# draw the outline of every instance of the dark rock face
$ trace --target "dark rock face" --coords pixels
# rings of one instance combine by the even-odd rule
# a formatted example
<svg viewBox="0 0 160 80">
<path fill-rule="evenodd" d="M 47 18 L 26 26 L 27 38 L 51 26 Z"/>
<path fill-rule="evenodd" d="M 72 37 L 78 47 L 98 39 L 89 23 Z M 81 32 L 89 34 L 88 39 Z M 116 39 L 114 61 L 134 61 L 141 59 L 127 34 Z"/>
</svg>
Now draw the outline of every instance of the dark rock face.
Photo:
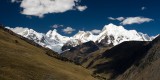
<svg viewBox="0 0 160 80">
<path fill-rule="evenodd" d="M 160 80 L 160 75 L 159 77 L 160 71 L 160 36 L 159 36 L 148 45 L 146 46 L 149 48 L 147 52 L 146 53 L 146 54 L 141 60 L 134 63 L 124 74 L 119 76 L 117 79 L 120 80 Z"/>
<path fill-rule="evenodd" d="M 106 36 L 104 39 L 99 42 L 97 42 L 95 43 L 99 45 L 97 46 L 104 47 L 113 47 L 113 43 L 108 43 L 108 41 L 109 39 L 114 40 L 114 37 L 112 36 L 108 36 L 110 37 Z"/>
<path fill-rule="evenodd" d="M 77 39 L 74 41 L 70 41 L 70 40 L 66 42 L 68 43 L 65 43 L 61 50 L 64 51 L 65 51 L 72 48 L 74 46 L 82 44 L 83 43 L 79 40 Z"/>
<path fill-rule="evenodd" d="M 94 72 L 95 76 L 97 74 L 103 74 L 110 75 L 109 77 L 103 76 L 102 77 L 106 79 L 111 79 L 116 77 L 126 71 L 134 62 L 142 57 L 147 50 L 147 48 L 145 47 L 148 43 L 149 42 L 144 42 L 135 41 L 131 42 L 124 42 L 119 45 L 116 46 L 105 52 L 100 56 L 98 56 L 96 60 L 95 59 L 91 65 L 95 63 L 97 63 L 96 65 L 91 68 L 97 69 Z M 96 62 L 101 60 L 104 59 L 102 63 L 100 62 Z"/>
<path fill-rule="evenodd" d="M 78 64 L 82 64 L 81 63 L 85 57 L 85 56 L 89 55 L 89 53 L 93 52 L 98 50 L 100 48 L 92 41 L 88 41 L 90 42 L 87 42 L 83 44 L 79 45 L 75 47 L 72 47 L 70 50 L 63 53 L 62 52 L 62 56 L 67 58 L 72 61 Z"/>
<path fill-rule="evenodd" d="M 74 46 L 65 44 L 62 48 L 61 50 L 64 51 L 72 48 Z"/>
</svg>

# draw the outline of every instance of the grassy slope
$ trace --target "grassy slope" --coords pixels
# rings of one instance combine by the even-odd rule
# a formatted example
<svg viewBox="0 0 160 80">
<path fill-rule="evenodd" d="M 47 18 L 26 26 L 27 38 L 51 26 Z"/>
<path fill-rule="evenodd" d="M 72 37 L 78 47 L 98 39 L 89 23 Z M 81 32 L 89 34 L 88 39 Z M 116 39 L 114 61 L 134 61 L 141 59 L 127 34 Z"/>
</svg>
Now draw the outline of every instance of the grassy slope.
<svg viewBox="0 0 160 80">
<path fill-rule="evenodd" d="M 33 46 L 22 40 L 0 29 L 0 80 L 65 80 L 94 80 L 89 71 L 79 66 L 66 62 L 58 60 L 47 55 L 46 55 L 44 50 L 37 47 Z M 15 41 L 16 40 L 18 41 Z"/>
<path fill-rule="evenodd" d="M 96 61 L 97 62 L 99 63 L 96 63 L 94 63 L 96 59 L 97 57 L 102 55 L 102 53 L 103 53 L 107 50 L 111 48 L 100 48 L 100 49 L 96 51 L 91 53 L 91 54 L 86 57 L 87 60 L 84 62 L 83 62 L 82 66 L 88 68 L 90 68 L 97 64 L 100 63 L 100 62 Z M 93 64 L 92 65 L 92 63 L 93 63 Z"/>
</svg>

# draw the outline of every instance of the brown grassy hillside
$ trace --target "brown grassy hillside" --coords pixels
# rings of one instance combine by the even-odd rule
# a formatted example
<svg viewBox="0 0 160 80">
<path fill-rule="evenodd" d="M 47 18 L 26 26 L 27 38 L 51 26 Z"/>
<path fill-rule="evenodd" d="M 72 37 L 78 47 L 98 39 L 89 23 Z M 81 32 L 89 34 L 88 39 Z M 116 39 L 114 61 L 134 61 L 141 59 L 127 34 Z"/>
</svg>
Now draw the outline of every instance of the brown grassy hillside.
<svg viewBox="0 0 160 80">
<path fill-rule="evenodd" d="M 97 57 L 103 55 L 101 54 L 110 49 L 110 47 L 103 47 L 101 48 L 100 49 L 96 51 L 91 53 L 85 57 L 84 58 L 84 59 L 81 65 L 84 67 L 88 68 L 89 70 L 91 68 L 95 65 L 101 62 L 96 61 L 96 59 Z M 96 63 L 95 64 L 95 62 L 96 62 Z"/>
<path fill-rule="evenodd" d="M 62 61 L 49 56 L 46 54 L 46 50 L 43 49 L 32 45 L 25 41 L 17 37 L 12 35 L 0 28 L 0 80 L 65 80 L 94 80 L 89 71 L 79 66 L 77 66 L 71 63 Z"/>
</svg>

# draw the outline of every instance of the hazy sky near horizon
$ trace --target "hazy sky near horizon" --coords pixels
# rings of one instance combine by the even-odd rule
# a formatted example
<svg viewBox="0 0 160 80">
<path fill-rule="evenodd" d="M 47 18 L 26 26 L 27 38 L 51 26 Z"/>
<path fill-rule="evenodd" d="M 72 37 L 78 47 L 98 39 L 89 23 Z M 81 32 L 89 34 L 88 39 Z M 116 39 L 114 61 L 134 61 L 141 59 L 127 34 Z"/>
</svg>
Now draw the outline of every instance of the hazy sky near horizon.
<svg viewBox="0 0 160 80">
<path fill-rule="evenodd" d="M 145 33 L 151 36 L 155 35 L 160 34 L 160 0 L 0 0 L 0 24 L 3 24 L 7 26 L 14 27 L 26 27 L 31 28 L 39 32 L 45 33 L 50 30 L 55 29 L 57 29 L 58 32 L 63 35 L 69 36 L 73 35 L 79 31 L 79 30 L 90 31 L 97 33 L 101 31 L 104 26 L 110 24 L 108 23 L 112 23 L 119 26 L 120 25 L 124 26 L 125 28 L 129 30 L 134 29 L 138 31 L 139 32 Z"/>
</svg>

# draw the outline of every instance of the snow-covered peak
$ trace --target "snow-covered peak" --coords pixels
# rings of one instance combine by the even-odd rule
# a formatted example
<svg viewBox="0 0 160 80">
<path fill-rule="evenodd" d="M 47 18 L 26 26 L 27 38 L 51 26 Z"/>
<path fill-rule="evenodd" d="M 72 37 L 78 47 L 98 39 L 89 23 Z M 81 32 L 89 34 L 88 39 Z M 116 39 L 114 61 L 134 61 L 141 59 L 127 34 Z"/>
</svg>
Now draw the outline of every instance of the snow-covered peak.
<svg viewBox="0 0 160 80">
<path fill-rule="evenodd" d="M 139 36 L 140 34 L 142 38 L 144 41 L 150 41 L 154 39 L 153 37 L 150 37 L 146 34 L 142 34 L 144 33 L 139 32 Z"/>
<path fill-rule="evenodd" d="M 63 43 L 66 43 L 69 39 L 70 41 L 70 37 L 63 36 L 58 33 L 56 29 L 52 30 L 49 30 L 46 34 L 46 36 L 53 40 L 55 40 L 59 41 Z"/>
<path fill-rule="evenodd" d="M 83 35 L 87 33 L 84 31 L 80 31 L 72 37 L 77 38 L 78 38 Z"/>
<path fill-rule="evenodd" d="M 20 35 L 27 35 L 29 30 L 28 28 L 18 27 L 13 28 L 7 27 L 5 27 Z"/>
<path fill-rule="evenodd" d="M 30 30 L 28 28 L 18 27 L 13 28 L 7 27 L 5 28 L 7 28 L 13 31 L 13 32 L 20 33 Z"/>
<path fill-rule="evenodd" d="M 115 31 L 116 30 L 124 30 L 124 27 L 122 26 L 118 26 L 111 23 L 109 24 L 104 26 L 104 29 L 103 27 L 102 31 L 110 30 L 114 31 L 113 30 Z"/>
<path fill-rule="evenodd" d="M 61 48 L 63 46 L 63 42 L 62 44 L 59 40 L 53 39 L 51 39 L 44 34 L 42 33 L 37 32 L 32 29 L 25 28 L 21 27 L 12 28 L 8 27 L 5 28 L 7 28 L 18 34 L 31 40 L 35 42 L 44 47 L 46 47 L 54 51 L 60 53 L 61 51 L 62 53 Z M 58 35 L 58 33 L 56 33 L 56 30 L 52 30 L 54 31 L 49 31 L 48 34 L 51 33 L 53 34 L 51 35 L 55 34 Z"/>
<path fill-rule="evenodd" d="M 80 31 L 72 37 L 75 39 L 77 39 L 84 43 L 85 42 L 92 41 L 96 41 L 96 37 L 98 36 L 92 34 L 92 32 L 88 31 L 84 32 L 86 31 Z"/>
<path fill-rule="evenodd" d="M 150 41 L 151 39 L 148 35 L 141 33 L 139 33 L 135 30 L 127 30 L 122 26 L 117 26 L 113 24 L 108 24 L 110 25 L 107 25 L 103 28 L 102 32 L 98 35 L 98 40 L 97 38 L 98 42 L 101 42 L 101 40 L 106 39 L 106 36 L 108 40 L 107 41 L 108 44 L 113 43 L 111 44 L 116 45 L 122 42 L 127 41 Z"/>
<path fill-rule="evenodd" d="M 61 53 L 62 51 L 61 49 L 64 45 L 69 46 L 73 46 L 73 47 L 89 41 L 92 41 L 104 44 L 111 44 L 116 45 L 121 43 L 125 41 L 150 41 L 154 38 L 152 37 L 150 37 L 146 34 L 141 33 L 136 31 L 137 30 L 126 30 L 123 26 L 119 26 L 112 24 L 108 24 L 107 26 L 106 24 L 102 30 L 102 32 L 98 35 L 94 35 L 92 32 L 88 31 L 80 31 L 72 37 L 62 36 L 62 35 L 58 33 L 56 29 L 52 30 L 50 30 L 45 34 L 37 32 L 32 29 L 31 29 L 20 27 L 13 28 L 5 27 L 20 35 L 34 41 L 35 42 L 43 46 L 51 49 L 56 52 Z"/>
<path fill-rule="evenodd" d="M 42 39 L 42 38 L 44 34 L 40 33 L 37 32 L 32 29 L 25 28 L 21 27 L 9 28 L 11 27 L 5 27 L 7 28 L 18 34 L 23 36 L 24 37 L 32 39 L 38 39 L 38 40 Z"/>
<path fill-rule="evenodd" d="M 50 30 L 46 33 L 46 37 L 47 36 L 51 38 L 55 38 L 55 36 L 63 36 L 56 32 L 58 31 L 55 29 L 54 30 Z"/>
<path fill-rule="evenodd" d="M 60 35 L 59 32 L 58 34 L 56 29 L 53 30 L 49 30 L 46 34 L 48 36 Z"/>
<path fill-rule="evenodd" d="M 155 36 L 152 36 L 150 37 L 152 40 L 159 36 L 160 36 L 160 34 L 159 34 Z"/>
</svg>

